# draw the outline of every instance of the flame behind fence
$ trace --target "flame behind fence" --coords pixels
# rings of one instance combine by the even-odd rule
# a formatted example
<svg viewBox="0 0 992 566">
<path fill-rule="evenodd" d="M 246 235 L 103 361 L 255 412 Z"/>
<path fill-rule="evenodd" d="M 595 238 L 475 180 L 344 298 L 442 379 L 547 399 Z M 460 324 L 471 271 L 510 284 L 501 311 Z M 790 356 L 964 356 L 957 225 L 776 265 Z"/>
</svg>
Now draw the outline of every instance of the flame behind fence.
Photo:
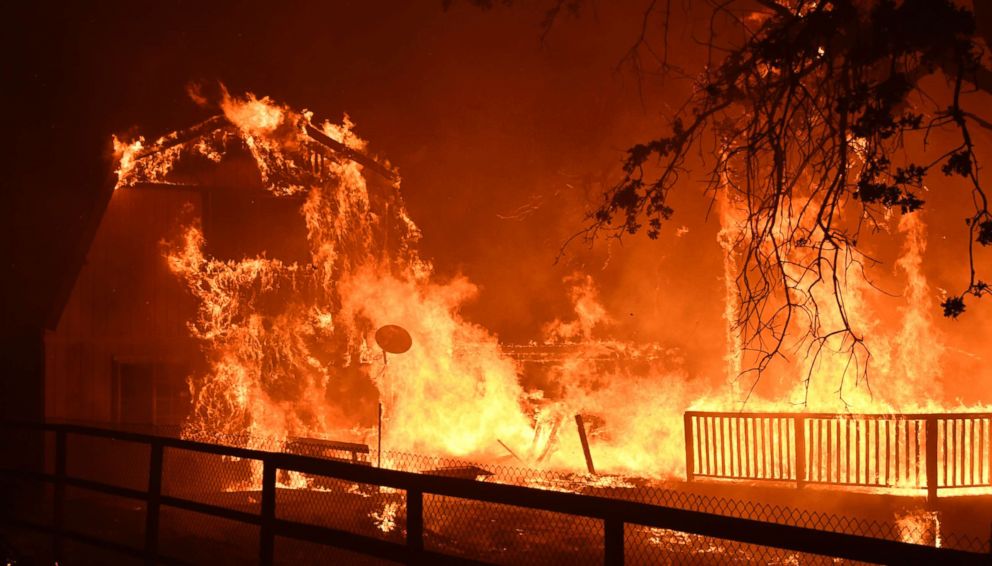
<svg viewBox="0 0 992 566">
<path fill-rule="evenodd" d="M 731 413 L 690 411 L 684 414 L 687 480 L 702 477 L 743 480 L 772 480 L 794 482 L 801 487 L 806 484 L 824 484 L 856 487 L 926 489 L 929 498 L 936 498 L 938 489 L 957 488 L 992 488 L 992 413 L 898 414 L 873 414 Z"/>
</svg>

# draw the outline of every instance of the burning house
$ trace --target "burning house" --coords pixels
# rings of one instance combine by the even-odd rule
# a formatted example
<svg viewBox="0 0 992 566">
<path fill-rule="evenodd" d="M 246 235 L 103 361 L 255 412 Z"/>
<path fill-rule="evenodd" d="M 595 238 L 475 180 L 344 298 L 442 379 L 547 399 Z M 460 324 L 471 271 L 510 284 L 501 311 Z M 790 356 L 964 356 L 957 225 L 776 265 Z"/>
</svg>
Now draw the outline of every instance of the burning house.
<svg viewBox="0 0 992 566">
<path fill-rule="evenodd" d="M 524 552 L 551 547 L 549 563 L 595 557 L 622 564 L 625 555 L 649 563 L 662 552 L 675 561 L 804 562 L 813 554 L 884 562 L 888 556 L 978 560 L 985 530 L 992 480 L 992 398 L 973 376 L 985 376 L 984 331 L 961 332 L 954 319 L 989 289 L 978 276 L 992 241 L 992 216 L 977 177 L 976 149 L 958 104 L 961 85 L 926 92 L 954 102 L 929 109 L 937 126 L 923 129 L 921 115 L 891 114 L 911 106 L 901 88 L 909 70 L 882 81 L 878 75 L 917 60 L 856 50 L 825 31 L 844 15 L 851 35 L 881 16 L 821 3 L 758 2 L 765 10 L 722 24 L 750 38 L 718 68 L 707 65 L 669 135 L 630 148 L 614 182 L 602 182 L 596 204 L 583 203 L 579 236 L 621 235 L 634 246 L 652 245 L 673 213 L 668 194 L 693 169 L 706 173 L 708 224 L 668 230 L 683 246 L 676 259 L 655 257 L 651 274 L 637 261 L 608 274 L 624 256 L 611 246 L 604 261 L 576 261 L 552 275 L 560 288 L 535 293 L 532 302 L 563 300 L 528 320 L 531 336 L 507 344 L 491 322 L 465 307 L 488 289 L 422 249 L 421 219 L 407 210 L 398 172 L 346 116 L 337 124 L 270 98 L 221 90 L 214 102 L 189 86 L 194 102 L 214 117 L 154 139 L 119 133 L 113 139 L 114 185 L 55 307 L 43 350 L 44 423 L 0 423 L 38 430 L 39 478 L 55 486 L 40 496 L 53 518 L 55 558 L 61 558 L 64 522 L 88 516 L 86 489 L 108 496 L 92 505 L 117 525 L 144 524 L 140 556 L 150 563 L 161 557 L 160 531 L 182 542 L 184 512 L 254 528 L 230 540 L 258 540 L 259 562 L 271 564 L 285 540 L 333 546 L 382 558 L 425 562 L 449 556 L 517 563 Z M 949 232 L 951 206 L 922 213 L 926 169 L 942 167 L 951 204 L 971 206 L 966 233 Z M 971 278 L 965 290 L 944 269 L 949 249 L 967 247 Z M 773 25 L 804 26 L 805 49 L 783 49 Z M 919 6 L 960 16 L 958 8 L 935 1 L 882 3 L 900 17 Z M 532 195 L 500 221 L 527 220 L 549 195 Z M 931 141 L 953 147 L 926 167 L 918 164 Z M 847 61 L 871 55 L 870 72 L 851 73 Z M 947 53 L 925 40 L 914 49 L 933 59 Z M 973 537 L 945 555 L 952 532 Z M 971 28 L 948 15 L 955 39 Z M 782 102 L 795 84 L 808 85 L 799 99 Z M 680 295 L 686 289 L 707 301 L 702 308 Z M 894 132 L 925 147 L 905 149 Z M 241 548 L 214 553 L 239 561 Z M 215 540 L 230 531 L 211 527 Z"/>
<path fill-rule="evenodd" d="M 404 208 L 395 171 L 367 156 L 367 143 L 354 135 L 351 122 L 316 124 L 308 111 L 298 112 L 265 98 L 229 96 L 225 91 L 220 116 L 155 140 L 115 141 L 119 158 L 117 184 L 56 329 L 46 337 L 47 415 L 52 419 L 181 428 L 187 438 L 243 437 L 268 442 L 310 437 L 378 445 L 384 436 L 390 449 L 497 462 L 508 458 L 528 464 L 592 471 L 587 431 L 603 470 L 662 478 L 708 462 L 698 443 L 682 452 L 685 409 L 733 410 L 744 399 L 750 408 L 782 410 L 775 397 L 805 398 L 804 407 L 832 411 L 838 400 L 863 413 L 935 409 L 938 403 L 920 404 L 917 391 L 936 374 L 943 346 L 929 311 L 934 307 L 920 259 L 926 247 L 925 225 L 912 218 L 898 224 L 905 243 L 893 261 L 910 294 L 905 305 L 894 310 L 866 297 L 867 279 L 849 278 L 846 310 L 853 321 L 883 316 L 896 332 L 871 335 L 861 347 L 876 354 L 871 371 L 883 377 L 872 391 L 838 341 L 815 357 L 798 359 L 767 376 L 817 375 L 809 382 L 787 378 L 765 393 L 720 388 L 685 376 L 675 349 L 603 338 L 599 330 L 611 323 L 590 277 L 572 277 L 575 318 L 546 323 L 542 340 L 528 345 L 499 344 L 493 335 L 459 317 L 459 305 L 476 291 L 465 278 L 439 283 L 432 278 L 432 265 L 417 253 L 418 229 Z M 409 353 L 390 357 L 375 343 L 374 330 L 394 323 L 410 330 L 414 346 Z M 730 203 L 721 204 L 721 242 L 731 242 L 741 225 Z M 728 375 L 739 374 L 743 347 L 728 328 Z M 911 344 L 924 339 L 933 345 L 928 356 L 911 355 Z M 775 433 L 780 459 L 794 438 Z M 976 448 L 985 444 L 987 423 L 978 419 Z M 735 268 L 733 250 L 727 247 L 727 278 Z M 587 423 L 577 428 L 568 423 L 579 413 Z M 989 472 L 980 466 L 976 480 L 983 483 Z M 733 308 L 734 291 L 728 287 L 727 308 Z"/>
<path fill-rule="evenodd" d="M 343 302 L 335 289 L 317 299 L 320 285 L 359 268 L 359 256 L 389 271 L 404 263 L 416 230 L 404 214 L 392 171 L 339 140 L 361 147 L 348 130 L 319 130 L 301 115 L 283 116 L 283 109 L 255 99 L 218 117 L 145 146 L 139 141 L 122 149 L 118 182 L 66 301 L 57 328 L 46 337 L 47 411 L 48 418 L 133 425 L 179 425 L 205 406 L 192 400 L 199 388 L 190 378 L 223 363 L 223 355 L 200 346 L 222 340 L 227 348 L 237 339 L 247 340 L 265 360 L 264 372 L 271 380 L 269 394 L 296 397 L 319 377 L 311 374 L 326 364 L 347 374 L 368 363 L 362 344 L 335 339 L 330 330 Z M 337 379 L 325 395 L 349 399 L 337 405 L 342 412 L 373 395 L 366 375 L 364 387 L 355 379 Z M 271 344 L 267 333 L 307 331 L 319 347 L 293 343 Z M 312 186 L 356 184 L 317 198 Z M 327 218 L 328 225 L 307 224 L 306 212 L 310 220 Z M 223 414 L 236 426 L 242 424 L 234 412 Z M 264 113 L 253 117 L 232 113 L 252 111 Z M 304 306 L 294 305 L 291 296 L 309 302 Z"/>
<path fill-rule="evenodd" d="M 546 344 L 500 345 L 492 335 L 458 317 L 457 306 L 475 291 L 468 281 L 431 282 L 431 265 L 417 255 L 418 230 L 404 209 L 395 172 L 365 155 L 365 143 L 351 132 L 351 123 L 314 125 L 309 115 L 251 95 L 241 100 L 224 94 L 223 115 L 149 143 L 142 139 L 116 143 L 120 162 L 117 184 L 55 330 L 46 337 L 47 413 L 49 419 L 178 428 L 185 437 L 215 439 L 242 437 L 268 442 L 311 437 L 378 445 L 384 435 L 391 449 L 433 454 L 592 468 L 584 427 L 571 425 L 576 412 L 585 412 L 603 465 L 653 474 L 676 467 L 680 452 L 665 439 L 679 438 L 674 411 L 659 420 L 654 401 L 625 417 L 615 415 L 603 426 L 608 408 L 633 387 L 669 387 L 646 377 L 666 363 L 666 352 L 658 346 L 592 340 L 592 330 L 605 316 L 587 277 L 576 280 L 577 320 L 549 324 Z M 388 358 L 374 341 L 374 329 L 395 322 L 410 330 L 415 345 L 410 353 Z M 551 396 L 522 386 L 520 372 L 541 383 L 560 384 Z M 605 387 L 602 374 L 633 374 L 624 388 Z M 659 460 L 657 448 L 664 445 L 667 456 Z"/>
</svg>

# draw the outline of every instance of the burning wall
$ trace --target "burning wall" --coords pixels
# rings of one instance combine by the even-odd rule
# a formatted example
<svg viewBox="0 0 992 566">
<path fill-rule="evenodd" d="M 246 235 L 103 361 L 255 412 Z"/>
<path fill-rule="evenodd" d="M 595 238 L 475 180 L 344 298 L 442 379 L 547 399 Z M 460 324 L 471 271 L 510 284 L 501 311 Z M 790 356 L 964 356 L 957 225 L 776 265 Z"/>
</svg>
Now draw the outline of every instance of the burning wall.
<svg viewBox="0 0 992 566">
<path fill-rule="evenodd" d="M 416 255 L 417 229 L 406 213 L 396 187 L 380 184 L 371 189 L 356 162 L 326 151 L 305 130 L 311 117 L 251 96 L 244 100 L 224 99 L 225 118 L 236 127 L 213 130 L 167 149 L 134 154 L 142 148 L 133 142 L 121 157 L 120 188 L 146 181 L 169 181 L 181 173 L 183 161 L 196 158 L 220 162 L 231 151 L 247 151 L 257 165 L 261 184 L 279 196 L 306 195 L 300 210 L 305 225 L 310 262 L 287 262 L 264 256 L 222 260 L 210 256 L 202 228 L 194 219 L 165 253 L 171 270 L 183 279 L 201 306 L 189 329 L 203 345 L 209 370 L 192 380 L 196 397 L 188 435 L 249 433 L 256 438 L 335 435 L 359 426 L 351 433 L 366 438 L 375 403 L 361 403 L 362 383 L 375 383 L 384 403 L 390 447 L 464 454 L 495 447 L 494 434 L 517 445 L 530 427 L 520 404 L 524 397 L 511 362 L 499 354 L 495 339 L 457 317 L 457 306 L 474 292 L 464 279 L 442 284 L 431 282 L 431 266 Z M 416 340 L 413 351 L 386 364 L 380 353 L 369 345 L 374 329 L 389 322 L 410 328 Z M 322 133 L 356 151 L 365 148 L 346 122 L 342 127 L 324 123 Z M 462 341 L 488 345 L 488 351 L 475 357 L 454 356 L 454 346 Z M 153 145 L 161 147 L 171 142 L 166 138 Z"/>
</svg>

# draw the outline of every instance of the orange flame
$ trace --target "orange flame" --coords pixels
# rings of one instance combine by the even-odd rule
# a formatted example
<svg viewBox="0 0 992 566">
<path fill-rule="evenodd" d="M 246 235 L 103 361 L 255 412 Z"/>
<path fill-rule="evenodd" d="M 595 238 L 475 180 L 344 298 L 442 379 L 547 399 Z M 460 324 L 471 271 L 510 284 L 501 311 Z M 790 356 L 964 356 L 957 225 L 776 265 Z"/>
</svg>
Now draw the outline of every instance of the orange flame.
<svg viewBox="0 0 992 566">
<path fill-rule="evenodd" d="M 196 404 L 185 433 L 192 436 L 248 435 L 250 443 L 282 442 L 292 436 L 355 437 L 370 444 L 376 440 L 369 407 L 382 403 L 384 449 L 494 460 L 512 451 L 528 465 L 586 469 L 573 416 L 584 415 L 597 470 L 660 477 L 683 472 L 682 413 L 688 409 L 738 409 L 743 392 L 691 376 L 679 367 L 679 352 L 654 345 L 636 345 L 610 339 L 614 322 L 589 275 L 568 277 L 575 317 L 546 324 L 541 342 L 571 352 L 549 370 L 549 383 L 558 393 L 524 389 L 519 378 L 521 369 L 490 332 L 461 318 L 458 309 L 478 291 L 465 277 L 439 283 L 430 264 L 416 252 L 421 233 L 409 217 L 396 186 L 371 186 L 358 163 L 325 153 L 324 167 L 315 172 L 308 157 L 322 150 L 305 133 L 312 116 L 250 94 L 240 98 L 225 93 L 220 108 L 233 129 L 210 132 L 174 146 L 159 139 L 160 152 L 150 152 L 141 138 L 129 144 L 117 140 L 119 188 L 142 182 L 168 182 L 178 162 L 191 153 L 219 162 L 230 148 L 237 146 L 253 158 L 266 189 L 275 196 L 304 198 L 300 211 L 310 252 L 309 262 L 285 262 L 263 255 L 227 261 L 209 256 L 203 229 L 193 220 L 165 253 L 168 264 L 200 304 L 197 318 L 188 324 L 191 332 L 202 344 L 209 368 L 191 379 Z M 890 411 L 918 407 L 940 370 L 941 340 L 930 314 L 935 299 L 921 267 L 926 244 L 925 225 L 917 217 L 906 216 L 897 225 L 905 243 L 895 267 L 906 288 L 894 332 L 887 333 L 877 323 L 879 307 L 869 300 L 870 282 L 857 272 L 844 275 L 849 316 L 870 343 L 872 383 L 850 379 L 848 361 L 833 342 L 816 361 L 797 356 L 784 363 L 785 395 L 754 395 L 748 408 Z M 738 205 L 724 195 L 719 204 L 727 299 L 727 375 L 735 379 L 744 364 L 741 341 L 732 324 L 738 314 L 732 275 L 737 271 L 736 246 L 744 222 Z M 371 345 L 375 329 L 386 324 L 402 325 L 414 337 L 412 350 L 389 356 Z M 341 125 L 325 122 L 319 130 L 355 151 L 368 148 L 346 115 Z M 636 370 L 619 363 L 602 363 L 619 358 L 638 361 Z M 305 478 L 291 476 L 285 486 L 304 486 Z M 385 508 L 376 520 L 387 526 L 392 514 Z M 794 376 L 813 374 L 808 388 Z M 374 398 L 362 397 L 365 384 L 373 388 Z M 801 407 L 788 402 L 805 396 L 809 403 Z M 917 344 L 931 346 L 922 356 Z"/>
</svg>

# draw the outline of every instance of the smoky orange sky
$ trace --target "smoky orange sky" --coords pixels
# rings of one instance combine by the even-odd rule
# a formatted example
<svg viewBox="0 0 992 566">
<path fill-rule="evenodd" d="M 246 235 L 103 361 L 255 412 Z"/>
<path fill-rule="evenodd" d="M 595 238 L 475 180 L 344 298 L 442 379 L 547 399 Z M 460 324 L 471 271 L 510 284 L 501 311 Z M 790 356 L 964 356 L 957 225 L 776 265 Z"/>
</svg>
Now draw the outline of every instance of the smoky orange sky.
<svg viewBox="0 0 992 566">
<path fill-rule="evenodd" d="M 234 92 L 251 91 L 334 120 L 347 111 L 373 152 L 399 167 L 407 206 L 423 234 L 422 251 L 444 278 L 465 273 L 481 290 L 463 313 L 511 343 L 535 339 L 546 322 L 570 315 L 566 277 L 577 271 L 593 275 L 620 337 L 680 348 L 691 375 L 722 375 L 724 349 L 722 266 L 715 218 L 705 219 L 709 201 L 702 193 L 701 175 L 687 177 L 675 198 L 676 214 L 657 243 L 638 238 L 571 247 L 556 265 L 560 244 L 583 225 L 584 213 L 617 176 L 625 147 L 660 133 L 691 87 L 689 82 L 647 74 L 637 77 L 621 63 L 640 30 L 645 1 L 587 2 L 578 17 L 562 16 L 542 42 L 540 24 L 547 6 L 541 2 L 483 10 L 459 1 L 445 11 L 440 1 L 253 4 L 178 2 L 143 5 L 119 2 L 26 8 L 14 19 L 26 23 L 7 39 L 13 88 L 7 111 L 17 135 L 4 139 L 12 169 L 5 187 L 12 203 L 4 312 L 9 320 L 36 320 L 44 313 L 109 185 L 111 134 L 138 132 L 152 136 L 195 123 L 217 111 L 196 106 L 186 93 L 189 83 L 224 84 Z M 676 2 L 669 44 L 671 61 L 695 72 L 707 55 L 700 43 L 707 23 L 689 2 Z M 935 232 L 930 257 L 944 258 L 927 265 L 935 287 L 953 284 L 951 259 L 960 243 L 950 230 L 961 214 L 936 212 L 943 225 Z M 970 317 L 953 323 L 971 352 L 975 338 L 992 330 L 990 305 L 975 304 Z M 661 18 L 649 23 L 654 38 L 661 39 Z"/>
</svg>

